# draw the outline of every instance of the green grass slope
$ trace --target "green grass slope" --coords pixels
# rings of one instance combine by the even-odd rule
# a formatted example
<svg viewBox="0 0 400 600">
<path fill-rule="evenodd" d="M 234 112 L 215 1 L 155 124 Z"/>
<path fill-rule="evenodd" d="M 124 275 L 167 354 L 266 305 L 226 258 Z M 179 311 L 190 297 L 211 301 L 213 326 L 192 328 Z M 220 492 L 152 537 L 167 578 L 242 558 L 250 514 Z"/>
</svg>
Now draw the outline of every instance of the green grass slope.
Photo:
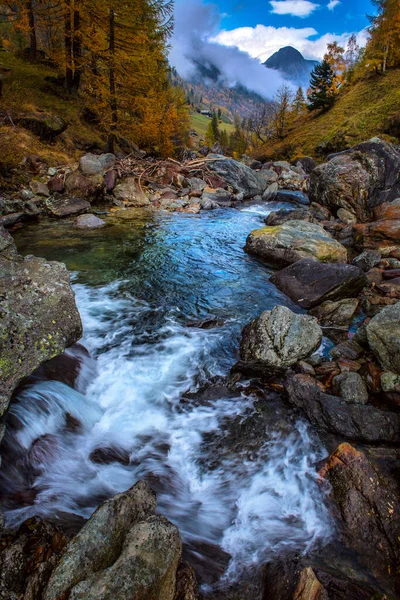
<svg viewBox="0 0 400 600">
<path fill-rule="evenodd" d="M 273 143 L 269 143 L 254 152 L 257 158 L 269 159 L 284 158 L 292 159 L 301 156 L 312 156 L 318 158 L 318 146 L 328 143 L 327 153 L 342 150 L 343 141 L 349 147 L 378 135 L 397 144 L 400 136 L 400 70 L 393 70 L 384 75 L 373 76 L 349 86 L 339 95 L 333 108 L 325 114 L 308 114 L 304 117 L 299 117 L 291 126 L 284 140 Z"/>
</svg>

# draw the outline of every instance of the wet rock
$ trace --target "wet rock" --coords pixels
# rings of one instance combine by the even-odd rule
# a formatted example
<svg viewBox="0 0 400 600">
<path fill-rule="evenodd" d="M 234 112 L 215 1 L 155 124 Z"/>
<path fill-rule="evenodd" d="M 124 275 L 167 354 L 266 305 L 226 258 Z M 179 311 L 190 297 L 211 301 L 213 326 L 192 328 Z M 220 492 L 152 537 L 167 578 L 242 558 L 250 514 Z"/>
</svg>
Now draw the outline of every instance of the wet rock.
<svg viewBox="0 0 400 600">
<path fill-rule="evenodd" d="M 352 360 L 356 360 L 362 355 L 364 351 L 362 347 L 354 340 L 346 340 L 333 348 L 330 352 L 331 356 L 335 359 L 344 358 Z"/>
<path fill-rule="evenodd" d="M 181 561 L 178 568 L 176 579 L 176 588 L 174 600 L 199 600 L 198 587 L 196 576 L 193 568 L 185 561 Z"/>
<path fill-rule="evenodd" d="M 309 199 L 305 194 L 299 191 L 284 189 L 279 189 L 276 198 L 278 201 L 285 202 L 292 202 L 298 204 L 307 206 L 310 204 Z"/>
<path fill-rule="evenodd" d="M 316 202 L 311 202 L 310 205 L 310 209 L 311 213 L 316 220 L 324 222 L 325 221 L 329 222 L 332 216 L 329 210 L 320 204 Z"/>
<path fill-rule="evenodd" d="M 216 202 L 208 198 L 203 200 L 201 200 L 200 203 L 200 208 L 203 210 L 214 210 L 220 208 L 219 204 Z"/>
<path fill-rule="evenodd" d="M 134 487 L 104 503 L 97 509 L 84 527 L 70 543 L 51 577 L 44 593 L 43 600 L 56 600 L 65 597 L 75 600 L 116 600 L 174 600 L 177 570 L 181 556 L 181 542 L 177 528 L 164 518 L 155 514 L 156 503 L 154 494 L 144 482 L 139 482 Z"/>
<path fill-rule="evenodd" d="M 207 167 L 231 186 L 236 193 L 243 192 L 245 200 L 263 194 L 265 186 L 262 180 L 255 171 L 240 162 L 217 155 L 211 154 L 208 158 Z"/>
<path fill-rule="evenodd" d="M 356 266 L 365 272 L 366 272 L 375 267 L 380 263 L 382 256 L 381 252 L 376 250 L 366 250 L 359 255 L 353 259 L 352 264 Z"/>
<path fill-rule="evenodd" d="M 315 573 L 311 567 L 306 567 L 300 574 L 299 581 L 292 600 L 329 600 L 328 594 L 321 583 L 316 576 Z"/>
<path fill-rule="evenodd" d="M 380 313 L 373 317 L 366 327 L 369 346 L 379 361 L 383 369 L 400 374 L 400 303 L 384 308 Z"/>
<path fill-rule="evenodd" d="M 322 331 L 315 318 L 304 315 L 297 315 L 284 306 L 277 306 L 271 311 L 266 311 L 246 327 L 243 332 L 240 351 L 242 362 L 260 362 L 272 367 L 287 367 L 292 365 L 296 362 L 311 355 L 320 345 L 322 340 Z"/>
<path fill-rule="evenodd" d="M 366 284 L 366 278 L 362 271 L 355 266 L 347 265 L 327 265 L 311 259 L 304 259 L 274 274 L 270 280 L 276 287 L 304 308 L 312 308 L 328 300 L 333 301 L 357 296 Z"/>
<path fill-rule="evenodd" d="M 381 204 L 374 209 L 374 220 L 380 221 L 381 220 L 385 221 L 386 220 L 400 220 L 400 198 L 396 198 L 396 199 L 390 202 L 385 202 Z"/>
<path fill-rule="evenodd" d="M 197 178 L 193 177 L 195 178 L 190 178 L 188 179 L 188 183 L 192 192 L 197 193 L 200 195 L 207 186 L 206 182 L 199 178 Z"/>
<path fill-rule="evenodd" d="M 388 443 L 400 441 L 400 415 L 392 412 L 379 410 L 371 405 L 351 404 L 344 402 L 341 398 L 327 394 L 324 387 L 311 377 L 301 374 L 289 376 L 285 385 L 290 402 L 303 411 L 312 424 L 318 428 L 353 440 L 369 443 L 375 443 L 379 442 Z"/>
<path fill-rule="evenodd" d="M 287 265 L 305 258 L 313 258 L 321 262 L 328 262 L 341 263 L 347 261 L 347 250 L 319 225 L 296 220 L 286 222 L 281 225 L 272 227 L 265 227 L 251 232 L 246 241 L 245 250 L 272 265 Z"/>
<path fill-rule="evenodd" d="M 355 215 L 360 222 L 365 222 L 371 218 L 374 208 L 383 202 L 399 197 L 400 187 L 399 175 L 400 167 L 400 154 L 395 147 L 377 138 L 373 139 L 335 156 L 328 162 L 315 168 L 310 177 L 310 200 L 318 202 L 334 211 L 343 208 Z"/>
<path fill-rule="evenodd" d="M 34 195 L 46 197 L 50 196 L 49 188 L 48 187 L 45 183 L 37 181 L 31 181 L 30 186 L 31 189 Z"/>
<path fill-rule="evenodd" d="M 46 210 L 50 216 L 60 218 L 65 218 L 79 215 L 86 212 L 90 209 L 90 203 L 86 200 L 82 198 L 55 195 L 46 201 Z"/>
<path fill-rule="evenodd" d="M 56 564 L 67 542 L 66 538 L 59 529 L 47 523 L 42 522 L 36 519 L 29 519 L 11 536 L 5 537 L 1 540 L 0 557 L 0 597 L 9 600 L 17 600 L 22 597 L 26 600 L 41 600 L 43 591 L 52 570 Z"/>
<path fill-rule="evenodd" d="M 104 193 L 105 185 L 101 174 L 86 176 L 77 170 L 66 176 L 65 183 L 65 190 L 67 194 L 80 198 L 84 198 L 93 201 L 97 199 L 101 199 Z"/>
<path fill-rule="evenodd" d="M 59 116 L 47 113 L 35 113 L 37 114 L 27 115 L 23 117 L 15 119 L 15 123 L 30 131 L 45 141 L 52 141 L 67 129 L 67 123 Z"/>
<path fill-rule="evenodd" d="M 309 313 L 310 315 L 316 317 L 323 326 L 340 326 L 349 327 L 359 306 L 359 301 L 354 298 L 349 298 L 334 302 L 328 301 L 313 309 Z"/>
<path fill-rule="evenodd" d="M 128 206 L 135 207 L 144 207 L 150 205 L 150 201 L 144 193 L 139 187 L 134 177 L 129 177 L 125 179 L 115 187 L 113 194 L 116 199 L 121 201 Z"/>
<path fill-rule="evenodd" d="M 76 342 L 82 336 L 82 327 L 66 266 L 57 262 L 47 262 L 43 259 L 32 256 L 22 258 L 18 256 L 11 236 L 0 226 L 0 288 L 2 292 L 0 300 L 0 381 L 0 414 L 4 412 L 13 391 L 21 380 L 32 373 L 41 363 L 54 357 Z"/>
<path fill-rule="evenodd" d="M 400 508 L 398 496 L 387 488 L 384 482 L 368 461 L 365 455 L 348 444 L 341 444 L 329 458 L 320 471 L 320 475 L 330 482 L 334 498 L 339 508 L 343 520 L 351 537 L 354 547 L 362 552 L 373 550 L 380 558 L 384 570 L 395 571 L 400 555 Z"/>
<path fill-rule="evenodd" d="M 109 446 L 110 447 L 103 447 L 94 449 L 90 454 L 89 458 L 93 463 L 100 464 L 111 464 L 116 462 L 126 466 L 130 464 L 130 453 L 122 448 L 113 447 Z"/>
<path fill-rule="evenodd" d="M 300 209 L 288 210 L 282 209 L 278 211 L 270 213 L 265 219 L 266 226 L 274 226 L 281 225 L 289 221 L 296 220 L 311 222 L 312 220 L 312 216 L 308 210 L 298 208 Z"/>
<path fill-rule="evenodd" d="M 102 227 L 106 224 L 103 220 L 92 214 L 86 214 L 80 216 L 74 221 L 73 226 L 78 229 L 96 229 Z"/>
<path fill-rule="evenodd" d="M 362 377 L 357 372 L 345 372 L 333 378 L 333 392 L 341 397 L 346 402 L 354 404 L 366 404 L 368 401 L 368 389 Z"/>
<path fill-rule="evenodd" d="M 356 244 L 364 248 L 382 248 L 389 247 L 400 244 L 400 220 L 383 220 L 370 223 L 362 224 L 358 224 L 354 226 L 355 234 L 355 240 Z"/>
<path fill-rule="evenodd" d="M 208 203 L 216 204 L 219 206 L 230 206 L 232 203 L 232 195 L 227 191 L 223 189 L 215 189 L 208 187 L 206 187 L 203 192 L 201 200 L 201 205 L 205 205 Z"/>
</svg>

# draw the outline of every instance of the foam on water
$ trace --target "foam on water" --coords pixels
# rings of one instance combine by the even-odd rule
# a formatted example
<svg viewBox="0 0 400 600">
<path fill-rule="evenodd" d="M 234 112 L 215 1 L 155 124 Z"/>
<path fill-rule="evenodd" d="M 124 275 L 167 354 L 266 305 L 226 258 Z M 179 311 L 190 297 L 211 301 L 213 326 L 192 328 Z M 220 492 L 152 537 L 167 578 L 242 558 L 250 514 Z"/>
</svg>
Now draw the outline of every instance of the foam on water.
<svg viewBox="0 0 400 600">
<path fill-rule="evenodd" d="M 95 286 L 75 281 L 74 287 L 84 327 L 83 343 L 97 360 L 85 357 L 75 389 L 56 381 L 39 381 L 23 388 L 12 407 L 5 441 L 6 449 L 0 488 L 8 491 L 6 517 L 8 525 L 14 526 L 34 515 L 65 519 L 65 515 L 89 517 L 100 502 L 132 486 L 138 479 L 145 479 L 157 492 L 158 510 L 178 525 L 185 543 L 201 555 L 204 544 L 220 548 L 232 557 L 224 579 L 231 581 L 245 568 L 262 563 L 286 547 L 303 553 L 318 541 L 324 543 L 331 534 L 331 522 L 324 503 L 324 490 L 318 482 L 314 464 L 327 453 L 307 425 L 289 412 L 284 413 L 285 426 L 275 430 L 267 426 L 257 451 L 248 452 L 237 444 L 220 456 L 211 442 L 224 437 L 233 421 L 245 422 L 257 412 L 254 397 L 238 390 L 237 397 L 229 397 L 221 391 L 208 400 L 198 400 L 194 393 L 214 379 L 226 375 L 237 357 L 238 335 L 243 324 L 255 314 L 282 300 L 268 281 L 264 267 L 241 251 L 248 231 L 262 222 L 261 213 L 250 215 L 230 211 L 224 222 L 221 216 L 207 215 L 196 221 L 195 236 L 187 218 L 169 220 L 158 237 L 164 246 L 161 260 L 157 245 L 146 245 L 142 259 L 129 262 L 125 279 Z M 198 307 L 199 316 L 216 309 L 224 318 L 210 330 L 187 324 L 193 313 L 182 314 L 186 307 Z M 105 464 L 92 461 L 94 450 L 116 448 L 125 460 Z M 136 277 L 140 270 L 146 273 L 143 283 Z M 16 501 L 23 496 L 29 490 L 29 501 Z M 163 256 L 168 258 L 168 273 Z M 167 285 L 169 294 L 161 295 Z"/>
</svg>

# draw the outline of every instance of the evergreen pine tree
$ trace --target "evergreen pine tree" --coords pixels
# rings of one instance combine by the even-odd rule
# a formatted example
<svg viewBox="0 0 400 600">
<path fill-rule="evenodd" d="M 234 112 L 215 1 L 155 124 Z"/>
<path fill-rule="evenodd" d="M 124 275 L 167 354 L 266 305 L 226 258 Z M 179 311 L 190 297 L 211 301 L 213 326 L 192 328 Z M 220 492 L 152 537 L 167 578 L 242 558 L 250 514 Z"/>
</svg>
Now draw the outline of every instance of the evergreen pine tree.
<svg viewBox="0 0 400 600">
<path fill-rule="evenodd" d="M 303 90 L 304 89 L 300 86 L 297 91 L 294 99 L 292 104 L 294 112 L 298 115 L 301 114 L 306 106 L 306 101 L 305 96 Z"/>
<path fill-rule="evenodd" d="M 335 95 L 334 80 L 335 76 L 331 66 L 325 59 L 323 62 L 315 67 L 311 74 L 310 83 L 310 87 L 308 95 L 308 109 L 311 111 L 321 109 L 325 111 L 332 107 L 335 99 Z"/>
</svg>

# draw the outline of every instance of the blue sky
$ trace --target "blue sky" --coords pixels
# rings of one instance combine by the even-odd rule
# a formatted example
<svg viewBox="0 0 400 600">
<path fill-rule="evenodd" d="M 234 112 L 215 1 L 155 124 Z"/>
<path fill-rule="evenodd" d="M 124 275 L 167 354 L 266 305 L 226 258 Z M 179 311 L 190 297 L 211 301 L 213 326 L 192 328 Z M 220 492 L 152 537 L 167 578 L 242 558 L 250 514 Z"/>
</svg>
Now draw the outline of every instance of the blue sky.
<svg viewBox="0 0 400 600">
<path fill-rule="evenodd" d="M 369 0 L 341 0 L 340 2 L 327 0 L 278 0 L 272 3 L 265 0 L 221 0 L 215 4 L 218 4 L 222 17 L 222 28 L 229 30 L 245 26 L 254 27 L 259 24 L 272 26 L 276 28 L 285 27 L 312 27 L 317 30 L 319 35 L 330 33 L 342 34 L 351 31 L 359 31 L 367 26 L 366 13 L 372 13 L 373 9 Z M 296 12 L 305 16 L 296 16 Z M 331 9 L 327 8 L 330 3 Z"/>
</svg>

